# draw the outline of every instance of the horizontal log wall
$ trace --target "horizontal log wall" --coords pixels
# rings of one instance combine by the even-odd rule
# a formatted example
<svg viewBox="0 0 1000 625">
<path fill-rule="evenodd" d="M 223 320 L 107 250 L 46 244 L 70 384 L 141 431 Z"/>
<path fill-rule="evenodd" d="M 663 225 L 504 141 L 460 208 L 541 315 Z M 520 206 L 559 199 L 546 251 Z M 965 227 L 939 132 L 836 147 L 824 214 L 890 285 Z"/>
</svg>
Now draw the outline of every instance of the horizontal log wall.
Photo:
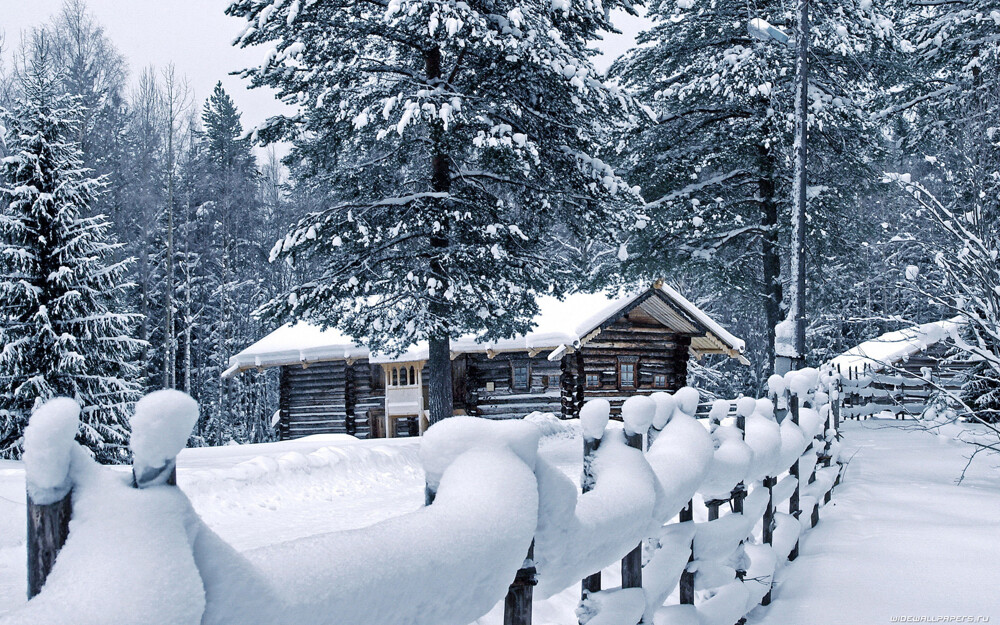
<svg viewBox="0 0 1000 625">
<path fill-rule="evenodd" d="M 347 411 L 346 372 L 346 363 L 342 361 L 311 363 L 305 368 L 298 366 L 289 366 L 283 367 L 287 382 L 282 389 L 283 394 L 282 403 L 288 413 L 282 415 L 287 421 L 287 438 L 293 439 L 314 434 L 331 433 L 347 433 L 346 422 Z"/>
<path fill-rule="evenodd" d="M 344 361 L 336 361 L 313 363 L 307 366 L 282 366 L 279 407 L 281 411 L 280 435 L 282 440 L 298 438 L 314 434 L 337 433 L 350 433 L 360 438 L 367 438 L 370 434 L 367 416 L 370 409 L 384 409 L 384 393 L 381 367 L 362 360 L 349 365 Z M 353 417 L 353 426 L 348 428 L 348 416 Z"/>
<path fill-rule="evenodd" d="M 465 364 L 467 393 L 465 397 L 466 409 L 472 415 L 496 419 L 519 418 L 533 411 L 560 413 L 560 363 L 548 361 L 544 352 L 534 357 L 529 357 L 527 352 L 500 353 L 491 358 L 484 354 L 467 354 Z M 513 388 L 513 373 L 515 365 L 528 365 L 529 388 Z M 493 391 L 487 388 L 489 383 L 493 383 Z"/>
</svg>

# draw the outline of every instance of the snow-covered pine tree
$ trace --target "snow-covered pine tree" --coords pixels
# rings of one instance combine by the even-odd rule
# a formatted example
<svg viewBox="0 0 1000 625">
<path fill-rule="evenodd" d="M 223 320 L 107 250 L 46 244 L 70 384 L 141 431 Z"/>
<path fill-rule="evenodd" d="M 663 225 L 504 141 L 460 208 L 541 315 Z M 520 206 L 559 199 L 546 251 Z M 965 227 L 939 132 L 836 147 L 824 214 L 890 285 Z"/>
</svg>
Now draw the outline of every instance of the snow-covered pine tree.
<svg viewBox="0 0 1000 625">
<path fill-rule="evenodd" d="M 0 126 L 6 127 L 7 155 L 0 165 L 0 394 L 0 457 L 17 457 L 21 452 L 22 431 L 34 406 L 56 395 L 75 397 L 83 408 L 81 438 L 102 461 L 125 459 L 126 416 L 139 391 L 136 380 L 139 370 L 133 360 L 142 343 L 130 337 L 137 316 L 117 308 L 129 283 L 124 279 L 125 262 L 111 260 L 118 245 L 109 237 L 105 216 L 87 216 L 88 208 L 102 189 L 102 183 L 83 168 L 75 131 L 76 100 L 62 94 L 45 37 L 34 37 L 20 72 L 13 108 L 0 112 Z"/>
<path fill-rule="evenodd" d="M 790 202 L 794 121 L 794 50 L 775 41 L 760 41 L 749 36 L 748 21 L 762 17 L 787 33 L 794 32 L 795 3 L 724 0 L 652 0 L 647 8 L 654 25 L 639 36 L 639 45 L 614 64 L 611 73 L 625 89 L 653 109 L 656 123 L 621 139 L 621 170 L 630 181 L 642 181 L 652 226 L 642 231 L 641 251 L 634 258 L 635 272 L 656 273 L 666 267 L 701 270 L 716 292 L 731 292 L 749 301 L 762 323 L 751 335 L 767 337 L 766 344 L 752 346 L 764 363 L 773 361 L 774 328 L 782 318 L 782 267 L 786 265 L 788 206 Z M 894 44 L 892 25 L 869 0 L 818 0 L 811 3 L 811 40 L 808 244 L 809 266 L 813 270 L 856 244 L 858 232 L 865 232 L 872 215 L 856 209 L 855 199 L 875 179 L 868 169 L 880 148 L 880 133 L 867 108 L 883 76 L 883 52 Z"/>
<path fill-rule="evenodd" d="M 232 99 L 219 82 L 203 107 L 201 117 L 202 129 L 195 144 L 196 155 L 189 164 L 194 191 L 195 212 L 192 249 L 196 249 L 200 261 L 192 294 L 199 321 L 195 330 L 204 362 L 199 363 L 197 392 L 205 414 L 202 435 L 218 445 L 232 439 L 259 442 L 268 438 L 268 386 L 242 376 L 226 381 L 221 376 L 228 356 L 255 340 L 261 332 L 260 322 L 253 319 L 251 313 L 275 294 L 266 286 L 274 270 L 266 265 L 273 234 L 269 229 L 272 216 L 264 212 L 259 194 L 259 176 L 251 142 L 245 138 L 240 115 Z"/>
<path fill-rule="evenodd" d="M 273 258 L 305 262 L 297 285 L 262 309 L 266 315 L 294 317 L 337 326 L 375 348 L 393 351 L 428 339 L 431 420 L 452 415 L 450 337 L 471 333 L 487 339 L 527 330 L 540 292 L 563 293 L 581 279 L 562 246 L 597 237 L 617 250 L 625 231 L 636 225 L 637 195 L 598 155 L 608 127 L 628 120 L 629 102 L 594 72 L 588 46 L 600 30 L 611 30 L 610 11 L 631 6 L 623 1 L 511 0 L 401 0 L 349 3 L 308 0 L 235 0 L 227 11 L 249 22 L 236 44 L 274 46 L 266 64 L 245 71 L 254 86 L 272 86 L 284 101 L 298 107 L 299 113 L 272 120 L 257 133 L 263 141 L 294 140 L 290 161 L 299 186 L 326 199 L 328 207 L 303 219 L 273 250 Z"/>
</svg>

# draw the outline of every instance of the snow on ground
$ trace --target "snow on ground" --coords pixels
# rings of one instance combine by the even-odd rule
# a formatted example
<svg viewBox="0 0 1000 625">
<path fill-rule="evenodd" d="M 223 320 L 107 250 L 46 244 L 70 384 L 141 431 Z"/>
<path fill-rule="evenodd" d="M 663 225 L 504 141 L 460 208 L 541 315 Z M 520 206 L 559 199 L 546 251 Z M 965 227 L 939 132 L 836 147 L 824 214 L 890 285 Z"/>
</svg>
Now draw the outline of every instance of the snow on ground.
<svg viewBox="0 0 1000 625">
<path fill-rule="evenodd" d="M 913 429 L 915 422 L 875 419 L 843 424 L 845 459 L 853 457 L 831 504 L 824 509 L 820 523 L 801 540 L 801 556 L 779 572 L 772 606 L 756 608 L 748 621 L 753 625 L 784 625 L 809 622 L 818 625 L 845 625 L 890 623 L 893 617 L 927 617 L 923 622 L 952 622 L 937 617 L 988 617 L 994 622 L 1000 619 L 1000 595 L 995 590 L 1000 582 L 1000 475 L 995 458 L 977 458 L 961 485 L 955 483 L 965 464 L 970 447 Z"/>
<path fill-rule="evenodd" d="M 781 570 L 772 606 L 755 610 L 750 620 L 755 625 L 882 623 L 894 616 L 982 615 L 1000 619 L 1000 596 L 991 590 L 1000 582 L 1000 540 L 1000 475 L 993 459 L 977 460 L 962 486 L 954 484 L 965 463 L 966 446 L 913 430 L 913 421 L 871 420 L 845 423 L 845 458 L 853 457 L 845 478 L 818 526 L 803 539 L 800 559 Z M 343 436 L 323 436 L 277 444 L 184 450 L 179 459 L 179 484 L 207 524 L 240 552 L 323 532 L 362 527 L 416 510 L 422 505 L 424 479 L 419 459 L 418 440 L 359 441 Z M 21 463 L 0 461 L 0 615 L 24 603 L 24 475 Z M 575 481 L 580 477 L 581 437 L 564 434 L 542 438 L 540 455 Z M 578 589 L 573 587 L 535 606 L 535 622 L 539 625 L 574 625 Z M 476 625 L 499 625 L 503 618 L 500 604 Z M 618 584 L 617 566 L 605 570 L 605 588 Z"/>
</svg>

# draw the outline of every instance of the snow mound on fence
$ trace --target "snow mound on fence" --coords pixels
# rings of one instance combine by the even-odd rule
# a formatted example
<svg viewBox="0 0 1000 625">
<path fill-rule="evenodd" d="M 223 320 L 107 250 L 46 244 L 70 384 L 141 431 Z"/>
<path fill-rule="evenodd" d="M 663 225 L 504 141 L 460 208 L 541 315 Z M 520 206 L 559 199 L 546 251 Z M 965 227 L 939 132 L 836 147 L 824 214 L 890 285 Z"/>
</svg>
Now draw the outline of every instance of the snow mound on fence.
<svg viewBox="0 0 1000 625">
<path fill-rule="evenodd" d="M 25 447 L 24 463 L 27 489 L 33 501 L 41 505 L 51 504 L 63 498 L 70 489 L 70 466 L 73 450 L 77 445 L 75 438 L 79 429 L 80 405 L 72 399 L 61 397 L 50 400 L 41 406 L 32 414 L 24 433 Z"/>
<path fill-rule="evenodd" d="M 186 445 L 191 432 L 198 420 L 199 410 L 197 402 L 187 394 L 180 391 L 167 389 L 149 393 L 136 403 L 134 414 L 130 422 L 132 430 L 130 446 L 137 461 L 147 467 L 161 467 L 174 458 Z"/>
<path fill-rule="evenodd" d="M 459 416 L 446 419 L 433 425 L 421 439 L 420 454 L 428 487 L 435 490 L 445 470 L 462 454 L 471 448 L 479 446 L 505 446 L 515 453 L 530 469 L 534 470 L 541 431 L 533 423 L 522 420 L 491 420 L 479 418 Z"/>
<path fill-rule="evenodd" d="M 205 605 L 205 593 L 192 552 L 192 544 L 199 521 L 182 492 L 175 488 L 163 487 L 141 490 L 130 488 L 128 475 L 108 470 L 96 464 L 78 445 L 73 454 L 73 514 L 68 538 L 40 594 L 19 610 L 2 620 L 3 625 L 63 625 L 70 623 L 81 625 L 131 624 L 140 625 L 198 625 Z"/>
<path fill-rule="evenodd" d="M 676 412 L 655 439 L 646 456 L 648 461 L 659 481 L 664 493 L 661 509 L 657 512 L 658 517 L 664 523 L 681 510 L 695 493 L 710 469 L 714 453 L 713 443 L 710 435 L 703 425 L 683 412 Z"/>
<path fill-rule="evenodd" d="M 594 490 L 579 496 L 575 484 L 559 471 L 543 460 L 538 461 L 536 472 L 539 481 L 540 507 L 535 543 L 535 558 L 539 581 L 536 591 L 541 598 L 549 597 L 624 557 L 652 532 L 654 509 L 662 494 L 655 476 L 640 450 L 630 448 L 625 444 L 623 431 L 619 425 L 605 433 L 592 465 L 595 478 Z"/>
<path fill-rule="evenodd" d="M 536 525 L 538 498 L 535 478 L 530 468 L 511 450 L 500 446 L 475 448 L 461 454 L 443 472 L 434 504 L 418 511 L 357 530 L 325 534 L 254 550 L 244 554 L 251 566 L 242 572 L 250 586 L 231 584 L 222 579 L 230 569 L 225 551 L 216 543 L 211 557 L 202 565 L 209 593 L 208 607 L 202 624 L 233 623 L 232 608 L 239 605 L 240 623 L 270 625 L 285 623 L 349 623 L 356 625 L 398 623 L 417 625 L 465 625 L 483 614 L 506 595 L 508 585 L 525 559 Z"/>
<path fill-rule="evenodd" d="M 540 430 L 542 437 L 559 436 L 572 436 L 577 434 L 580 430 L 580 420 L 576 419 L 562 419 L 551 413 L 544 413 L 535 411 L 529 414 L 524 417 L 524 421 L 530 423 Z"/>
</svg>

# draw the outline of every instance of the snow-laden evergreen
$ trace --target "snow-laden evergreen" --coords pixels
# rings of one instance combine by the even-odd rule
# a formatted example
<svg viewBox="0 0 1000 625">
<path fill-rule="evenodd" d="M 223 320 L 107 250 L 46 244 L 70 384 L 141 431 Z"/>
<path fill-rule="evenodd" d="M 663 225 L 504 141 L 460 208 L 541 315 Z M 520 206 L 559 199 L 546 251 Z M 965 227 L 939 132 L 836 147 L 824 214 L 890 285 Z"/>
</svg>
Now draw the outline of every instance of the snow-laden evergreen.
<svg viewBox="0 0 1000 625">
<path fill-rule="evenodd" d="M 648 273 L 662 272 L 664 266 L 703 271 L 711 277 L 716 292 L 734 289 L 744 294 L 752 318 L 765 321 L 750 333 L 769 337 L 760 359 L 770 361 L 776 328 L 787 288 L 788 208 L 792 195 L 792 156 L 794 137 L 794 48 L 774 40 L 763 41 L 750 35 L 748 23 L 762 18 L 789 35 L 794 35 L 795 3 L 768 2 L 748 4 L 732 0 L 654 0 L 647 9 L 653 26 L 639 35 L 639 43 L 612 67 L 612 76 L 650 108 L 654 122 L 621 140 L 622 169 L 632 181 L 642 180 L 652 226 L 643 231 L 638 270 Z M 811 2 L 810 34 L 808 240 L 809 267 L 832 262 L 849 249 L 849 261 L 859 258 L 852 246 L 871 217 L 851 202 L 876 180 L 871 166 L 885 149 L 870 110 L 896 43 L 894 25 L 871 0 L 850 0 L 846 2 Z"/>
<path fill-rule="evenodd" d="M 138 318 L 120 307 L 129 284 L 125 278 L 126 262 L 112 260 L 118 245 L 110 236 L 107 218 L 89 211 L 105 185 L 81 165 L 81 153 L 76 138 L 77 100 L 60 92 L 55 67 L 44 39 L 35 39 L 20 76 L 13 107 L 0 113 L 7 153 L 0 163 L 0 432 L 0 457 L 17 457 L 21 454 L 23 432 L 33 407 L 55 396 L 71 396 L 81 405 L 81 438 L 102 461 L 123 460 L 127 413 L 138 392 L 135 356 L 142 343 L 131 336 Z"/>
<path fill-rule="evenodd" d="M 248 21 L 236 44 L 274 46 L 266 64 L 245 71 L 255 86 L 273 86 L 284 101 L 299 108 L 297 114 L 274 119 L 256 132 L 259 140 L 293 139 L 295 146 L 290 159 L 301 189 L 322 197 L 325 207 L 301 220 L 274 248 L 271 258 L 306 264 L 297 286 L 265 307 L 266 315 L 298 317 L 335 325 L 378 348 L 399 349 L 421 339 L 431 339 L 431 387 L 445 388 L 435 377 L 435 356 L 447 355 L 448 337 L 471 333 L 494 339 L 523 331 L 537 311 L 536 294 L 547 291 L 563 292 L 580 281 L 576 248 L 586 241 L 600 239 L 609 259 L 627 256 L 626 237 L 637 221 L 638 196 L 598 154 L 611 128 L 635 115 L 626 99 L 594 72 L 587 43 L 600 29 L 611 29 L 609 11 L 627 5 L 616 1 L 442 2 L 435 0 L 393 0 L 388 3 L 261 2 L 238 0 L 227 11 Z"/>
</svg>

